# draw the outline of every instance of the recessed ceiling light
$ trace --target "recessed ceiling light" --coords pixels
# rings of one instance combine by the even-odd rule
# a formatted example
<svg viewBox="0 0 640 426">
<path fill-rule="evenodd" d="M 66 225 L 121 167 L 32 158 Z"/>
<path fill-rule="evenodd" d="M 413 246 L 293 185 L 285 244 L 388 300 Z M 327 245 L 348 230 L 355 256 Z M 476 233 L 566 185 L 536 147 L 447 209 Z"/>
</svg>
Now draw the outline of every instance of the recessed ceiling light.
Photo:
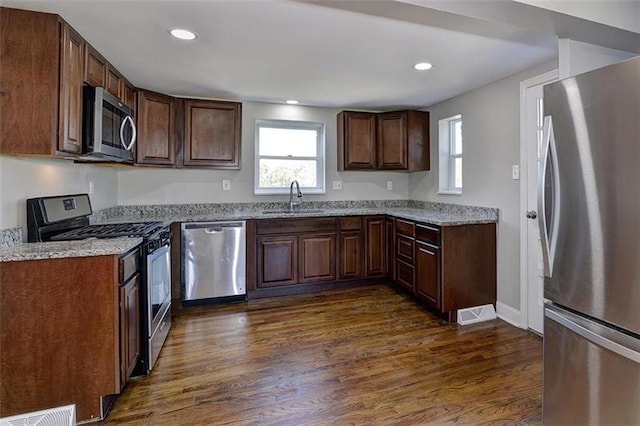
<svg viewBox="0 0 640 426">
<path fill-rule="evenodd" d="M 428 70 L 432 68 L 432 64 L 426 62 L 422 62 L 414 65 L 414 68 L 417 70 Z"/>
<path fill-rule="evenodd" d="M 171 35 L 179 39 L 186 40 L 192 40 L 196 38 L 196 34 L 188 30 L 182 29 L 173 29 L 169 31 Z"/>
<path fill-rule="evenodd" d="M 299 101 L 297 100 L 289 99 L 291 100 L 286 100 L 286 103 L 289 104 L 294 105 L 299 104 Z"/>
</svg>

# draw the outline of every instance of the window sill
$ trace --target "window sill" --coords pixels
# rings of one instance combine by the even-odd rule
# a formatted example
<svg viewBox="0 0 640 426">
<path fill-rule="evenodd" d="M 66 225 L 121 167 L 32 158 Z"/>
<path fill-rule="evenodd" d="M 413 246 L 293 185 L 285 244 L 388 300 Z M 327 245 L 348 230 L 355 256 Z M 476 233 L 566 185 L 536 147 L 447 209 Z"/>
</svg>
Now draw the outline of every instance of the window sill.
<svg viewBox="0 0 640 426">
<path fill-rule="evenodd" d="M 437 192 L 437 194 L 442 195 L 462 195 L 462 191 L 441 190 Z"/>
<path fill-rule="evenodd" d="M 271 189 L 259 188 L 254 188 L 254 195 L 290 195 L 290 188 L 275 188 Z M 326 194 L 326 190 L 322 188 L 301 188 L 302 195 L 315 194 Z"/>
</svg>

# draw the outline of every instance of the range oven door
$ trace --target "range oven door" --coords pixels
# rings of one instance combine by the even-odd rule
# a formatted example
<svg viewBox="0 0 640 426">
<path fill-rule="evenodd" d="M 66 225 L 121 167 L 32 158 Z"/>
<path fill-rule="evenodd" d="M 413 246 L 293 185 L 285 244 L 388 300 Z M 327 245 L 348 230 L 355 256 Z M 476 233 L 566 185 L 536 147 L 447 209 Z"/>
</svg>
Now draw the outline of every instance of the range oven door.
<svg viewBox="0 0 640 426">
<path fill-rule="evenodd" d="M 170 245 L 166 244 L 147 255 L 147 310 L 147 334 L 149 354 L 149 370 L 152 369 L 163 343 L 167 335 L 171 325 L 171 315 L 170 311 L 171 299 L 171 278 Z"/>
</svg>

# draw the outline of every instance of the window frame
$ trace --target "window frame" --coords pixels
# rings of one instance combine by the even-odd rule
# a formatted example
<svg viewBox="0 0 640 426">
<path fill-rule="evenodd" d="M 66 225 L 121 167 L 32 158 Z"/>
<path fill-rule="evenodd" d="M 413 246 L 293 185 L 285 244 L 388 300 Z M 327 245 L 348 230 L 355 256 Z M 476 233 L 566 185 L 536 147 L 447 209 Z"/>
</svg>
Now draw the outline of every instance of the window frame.
<svg viewBox="0 0 640 426">
<path fill-rule="evenodd" d="M 439 120 L 439 156 L 440 160 L 439 165 L 439 187 L 438 194 L 453 195 L 461 195 L 464 187 L 464 179 L 461 186 L 456 186 L 456 169 L 457 171 L 456 160 L 460 159 L 463 164 L 464 152 L 463 123 L 462 114 L 455 115 Z M 455 148 L 456 142 L 456 136 L 455 127 L 457 123 L 460 123 L 460 134 L 461 138 L 460 143 L 461 150 L 457 153 Z M 463 167 L 461 163 L 460 168 L 462 174 Z"/>
<path fill-rule="evenodd" d="M 266 119 L 260 119 L 255 121 L 255 145 L 254 168 L 254 195 L 276 195 L 289 194 L 290 190 L 289 184 L 285 187 L 260 187 L 260 159 L 271 159 L 291 161 L 316 161 L 316 187 L 300 187 L 302 194 L 326 194 L 326 184 L 325 180 L 326 174 L 325 123 L 321 122 Z M 297 129 L 304 130 L 313 130 L 317 132 L 316 144 L 317 150 L 317 157 L 284 156 L 260 155 L 260 138 L 259 136 L 261 128 Z"/>
</svg>

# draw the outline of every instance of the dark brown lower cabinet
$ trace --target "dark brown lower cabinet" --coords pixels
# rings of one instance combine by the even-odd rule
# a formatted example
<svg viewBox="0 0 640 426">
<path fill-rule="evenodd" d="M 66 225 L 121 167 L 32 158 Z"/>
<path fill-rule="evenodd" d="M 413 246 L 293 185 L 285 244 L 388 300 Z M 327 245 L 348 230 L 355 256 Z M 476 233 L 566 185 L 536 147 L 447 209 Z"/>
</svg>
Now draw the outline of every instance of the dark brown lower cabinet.
<svg viewBox="0 0 640 426">
<path fill-rule="evenodd" d="M 385 263 L 385 216 L 380 217 L 368 217 L 365 219 L 366 241 L 366 277 L 374 277 L 385 276 L 386 270 Z"/>
<path fill-rule="evenodd" d="M 363 256 L 363 234 L 359 231 L 350 231 L 346 232 L 340 232 L 340 253 L 339 260 L 340 264 L 339 269 L 339 279 L 356 279 L 364 277 Z"/>
<path fill-rule="evenodd" d="M 120 347 L 121 355 L 120 359 L 121 365 L 120 371 L 121 377 L 121 387 L 123 387 L 128 379 L 131 375 L 140 357 L 140 346 L 141 342 L 140 335 L 140 274 L 137 273 L 124 285 L 120 287 Z"/>
<path fill-rule="evenodd" d="M 385 242 L 386 257 L 385 268 L 385 273 L 388 278 L 395 280 L 395 237 L 396 231 L 395 226 L 395 222 L 393 218 L 387 218 L 385 222 L 386 241 Z"/>
<path fill-rule="evenodd" d="M 402 260 L 396 259 L 396 282 L 410 292 L 414 292 L 414 266 Z"/>
<path fill-rule="evenodd" d="M 437 309 L 441 309 L 440 270 L 440 248 L 430 244 L 419 241 L 416 243 L 415 256 L 416 271 L 415 288 L 416 295 L 430 307 Z"/>
<path fill-rule="evenodd" d="M 257 279 L 257 286 L 262 288 L 267 287 L 292 285 L 298 283 L 298 239 L 297 235 L 279 235 L 275 236 L 269 236 L 259 237 L 257 241 L 258 246 L 257 251 L 257 266 L 258 270 Z"/>
<path fill-rule="evenodd" d="M 299 260 L 299 283 L 305 283 L 324 281 L 335 281 L 336 277 L 336 233 L 331 234 L 303 234 L 299 236 L 300 255 Z"/>
</svg>

